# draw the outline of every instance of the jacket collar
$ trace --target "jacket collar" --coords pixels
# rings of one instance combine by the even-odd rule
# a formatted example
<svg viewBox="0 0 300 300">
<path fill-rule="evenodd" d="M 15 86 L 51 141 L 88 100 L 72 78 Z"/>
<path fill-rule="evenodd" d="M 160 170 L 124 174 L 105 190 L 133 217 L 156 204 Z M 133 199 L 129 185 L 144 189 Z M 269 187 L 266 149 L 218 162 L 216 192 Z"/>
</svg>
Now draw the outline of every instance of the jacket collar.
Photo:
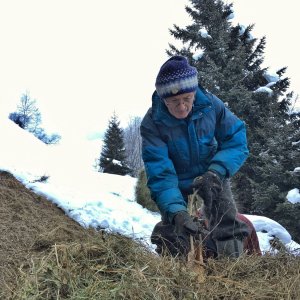
<svg viewBox="0 0 300 300">
<path fill-rule="evenodd" d="M 152 115 L 153 119 L 157 124 L 162 123 L 169 127 L 174 127 L 186 123 L 186 120 L 189 119 L 196 120 L 194 119 L 200 118 L 204 111 L 211 108 L 212 104 L 206 91 L 202 87 L 198 87 L 196 92 L 195 99 L 192 111 L 186 119 L 177 119 L 170 114 L 163 100 L 158 95 L 156 91 L 152 94 Z"/>
</svg>

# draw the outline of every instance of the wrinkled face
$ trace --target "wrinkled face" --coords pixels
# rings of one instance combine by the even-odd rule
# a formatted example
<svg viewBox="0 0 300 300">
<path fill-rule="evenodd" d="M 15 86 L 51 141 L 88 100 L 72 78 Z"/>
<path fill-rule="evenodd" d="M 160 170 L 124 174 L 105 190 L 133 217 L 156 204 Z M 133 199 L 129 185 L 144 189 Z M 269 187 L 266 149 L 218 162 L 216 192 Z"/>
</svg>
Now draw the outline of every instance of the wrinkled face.
<svg viewBox="0 0 300 300">
<path fill-rule="evenodd" d="M 171 115 L 178 119 L 182 119 L 186 118 L 192 109 L 195 97 L 195 92 L 189 92 L 191 93 L 187 93 L 179 95 L 169 97 L 163 100 L 168 109 Z"/>
</svg>

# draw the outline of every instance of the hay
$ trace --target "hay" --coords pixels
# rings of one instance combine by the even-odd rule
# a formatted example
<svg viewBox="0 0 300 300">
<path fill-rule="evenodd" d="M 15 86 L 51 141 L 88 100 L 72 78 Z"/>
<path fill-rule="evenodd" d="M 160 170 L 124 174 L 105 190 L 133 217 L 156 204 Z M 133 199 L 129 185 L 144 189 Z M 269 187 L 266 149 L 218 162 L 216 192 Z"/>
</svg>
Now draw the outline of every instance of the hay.
<svg viewBox="0 0 300 300">
<path fill-rule="evenodd" d="M 121 236 L 102 233 L 102 237 L 90 243 L 77 243 L 54 245 L 48 255 L 41 260 L 33 262 L 30 271 L 25 271 L 19 284 L 20 289 L 16 293 L 16 299 L 152 299 L 239 299 L 300 299 L 300 258 L 285 254 L 275 256 L 247 256 L 234 260 L 209 260 L 205 266 L 206 278 L 204 282 L 199 283 L 198 274 L 181 261 L 170 257 L 160 257 L 148 251 L 143 245 Z"/>
<path fill-rule="evenodd" d="M 179 259 L 168 257 L 160 257 L 150 251 L 141 244 L 123 236 L 84 229 L 65 215 L 61 210 L 42 197 L 36 195 L 22 185 L 9 174 L 0 172 L 0 228 L 2 233 L 0 237 L 0 264 L 1 268 L 0 287 L 0 299 L 99 299 L 103 300 L 120 299 L 166 300 L 219 299 L 300 299 L 300 258 L 282 252 L 275 256 L 247 256 L 234 260 L 208 260 L 204 267 L 205 282 L 199 282 L 198 275 Z"/>
<path fill-rule="evenodd" d="M 0 299 L 7 299 L 15 287 L 19 274 L 18 270 L 21 265 L 25 268 L 30 266 L 32 256 L 37 257 L 43 256 L 45 251 L 49 251 L 54 243 L 66 243 L 74 241 L 84 241 L 88 240 L 89 236 L 95 233 L 83 228 L 77 223 L 66 216 L 64 212 L 55 205 L 43 197 L 37 195 L 26 188 L 8 172 L 0 171 L 0 259 Z"/>
</svg>

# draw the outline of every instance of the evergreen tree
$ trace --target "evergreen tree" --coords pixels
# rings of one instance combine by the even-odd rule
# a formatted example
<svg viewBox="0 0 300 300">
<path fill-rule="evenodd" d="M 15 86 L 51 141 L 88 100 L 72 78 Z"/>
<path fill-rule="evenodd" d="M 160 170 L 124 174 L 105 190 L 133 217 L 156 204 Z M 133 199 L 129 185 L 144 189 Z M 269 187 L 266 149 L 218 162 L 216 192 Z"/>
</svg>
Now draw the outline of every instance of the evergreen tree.
<svg viewBox="0 0 300 300">
<path fill-rule="evenodd" d="M 123 131 L 120 126 L 120 123 L 117 117 L 114 113 L 109 122 L 109 124 L 104 136 L 104 141 L 99 162 L 99 171 L 106 173 L 122 175 L 126 175 L 131 173 L 131 171 L 127 165 L 126 160 L 126 153 L 124 145 L 124 140 Z"/>
<path fill-rule="evenodd" d="M 233 4 L 225 4 L 220 0 L 190 0 L 192 5 L 185 8 L 192 19 L 192 24 L 183 29 L 175 25 L 169 32 L 176 38 L 182 41 L 183 46 L 180 50 L 170 44 L 170 49 L 166 51 L 170 55 L 180 54 L 189 57 L 190 61 L 198 70 L 200 84 L 225 102 L 233 112 L 246 122 L 250 155 L 247 161 L 233 179 L 233 187 L 237 202 L 241 205 L 243 212 L 261 214 L 282 222 L 291 216 L 290 204 L 286 201 L 286 196 L 289 190 L 300 186 L 300 177 L 295 176 L 292 171 L 297 167 L 296 163 L 300 161 L 299 140 L 299 114 L 291 114 L 290 109 L 293 93 L 288 92 L 290 81 L 284 76 L 286 68 L 279 69 L 275 75 L 271 77 L 268 68 L 262 68 L 266 38 L 256 39 L 250 35 L 254 25 L 250 25 L 246 28 L 240 25 L 234 26 L 230 23 Z M 300 232 L 296 230 L 300 213 L 300 205 L 292 204 L 294 208 L 293 215 L 295 222 L 286 222 L 288 231 L 295 232 L 295 239 L 300 241 Z"/>
</svg>

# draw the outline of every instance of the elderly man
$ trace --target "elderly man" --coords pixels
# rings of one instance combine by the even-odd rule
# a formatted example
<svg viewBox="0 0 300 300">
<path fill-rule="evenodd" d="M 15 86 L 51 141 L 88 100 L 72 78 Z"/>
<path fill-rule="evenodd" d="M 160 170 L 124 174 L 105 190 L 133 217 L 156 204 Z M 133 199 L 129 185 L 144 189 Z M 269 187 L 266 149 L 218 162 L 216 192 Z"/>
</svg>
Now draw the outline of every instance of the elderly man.
<svg viewBox="0 0 300 300">
<path fill-rule="evenodd" d="M 243 240 L 248 234 L 247 225 L 237 218 L 237 211 L 230 188 L 229 178 L 237 172 L 248 156 L 245 124 L 229 110 L 220 99 L 206 91 L 198 84 L 198 71 L 190 65 L 185 57 L 175 56 L 167 60 L 161 67 L 157 76 L 155 85 L 156 89 L 152 97 L 152 106 L 148 111 L 143 119 L 141 126 L 142 146 L 142 155 L 147 176 L 147 184 L 150 190 L 152 198 L 156 203 L 161 213 L 163 224 L 170 226 L 175 235 L 178 254 L 185 255 L 189 252 L 189 236 L 199 234 L 199 227 L 187 211 L 187 198 L 195 188 L 204 200 L 203 210 L 208 223 L 208 228 L 215 243 L 219 257 L 239 257 L 243 251 Z M 168 241 L 168 237 L 161 231 L 161 237 Z"/>
</svg>

